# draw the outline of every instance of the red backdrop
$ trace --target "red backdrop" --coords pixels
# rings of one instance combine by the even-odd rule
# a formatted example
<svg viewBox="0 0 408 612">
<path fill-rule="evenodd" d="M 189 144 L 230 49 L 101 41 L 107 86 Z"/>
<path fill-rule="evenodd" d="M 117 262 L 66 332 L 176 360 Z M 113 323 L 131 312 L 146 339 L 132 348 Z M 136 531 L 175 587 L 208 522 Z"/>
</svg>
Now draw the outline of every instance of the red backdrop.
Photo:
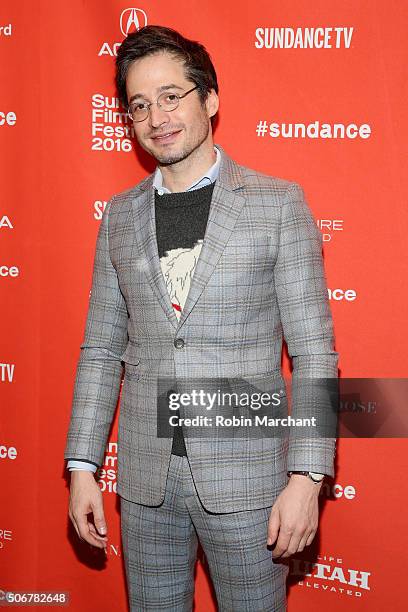
<svg viewBox="0 0 408 612">
<path fill-rule="evenodd" d="M 300 183 L 324 237 L 324 255 L 342 377 L 405 377 L 407 372 L 406 289 L 407 182 L 402 153 L 407 134 L 403 117 L 407 97 L 406 4 L 395 0 L 328 2 L 245 0 L 122 3 L 118 0 L 24 1 L 8 2 L 0 8 L 0 137 L 1 141 L 0 280 L 2 315 L 0 358 L 1 424 L 0 590 L 69 591 L 73 611 L 126 610 L 126 593 L 120 540 L 118 502 L 115 494 L 116 424 L 113 429 L 102 481 L 110 538 L 107 561 L 79 544 L 67 519 L 68 494 L 63 457 L 77 359 L 85 322 L 96 236 L 102 210 L 111 195 L 132 186 L 155 168 L 126 135 L 130 125 L 106 113 L 115 109 L 114 53 L 127 31 L 145 23 L 171 26 L 206 45 L 216 66 L 220 87 L 219 121 L 214 138 L 238 163 Z M 320 529 L 313 545 L 290 559 L 289 610 L 403 610 L 405 595 L 402 563 L 406 558 L 407 440 L 341 439 L 338 444 L 336 479 L 322 489 Z M 198 561 L 196 581 L 196 612 L 216 610 L 203 560 Z M 329 131 L 287 136 L 290 124 L 350 125 L 348 134 L 329 137 Z M 273 28 L 286 28 L 286 43 L 279 49 Z M 313 32 L 313 49 L 300 44 Z"/>
</svg>

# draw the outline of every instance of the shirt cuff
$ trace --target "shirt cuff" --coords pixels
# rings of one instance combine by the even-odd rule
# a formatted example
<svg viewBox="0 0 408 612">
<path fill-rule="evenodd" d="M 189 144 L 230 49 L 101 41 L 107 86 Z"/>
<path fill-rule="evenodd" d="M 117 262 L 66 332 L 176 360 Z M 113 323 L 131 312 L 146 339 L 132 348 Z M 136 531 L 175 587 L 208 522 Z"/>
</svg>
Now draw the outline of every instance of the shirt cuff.
<svg viewBox="0 0 408 612">
<path fill-rule="evenodd" d="M 91 463 L 86 461 L 72 460 L 68 460 L 67 464 L 67 468 L 71 471 L 87 471 L 96 472 L 97 468 L 97 466 Z"/>
</svg>

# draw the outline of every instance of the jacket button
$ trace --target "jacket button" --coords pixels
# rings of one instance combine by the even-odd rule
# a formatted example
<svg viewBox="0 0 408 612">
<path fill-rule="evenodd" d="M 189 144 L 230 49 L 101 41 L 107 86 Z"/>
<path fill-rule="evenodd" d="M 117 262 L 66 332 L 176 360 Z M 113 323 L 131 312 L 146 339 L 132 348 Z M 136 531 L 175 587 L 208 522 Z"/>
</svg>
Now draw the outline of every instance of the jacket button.
<svg viewBox="0 0 408 612">
<path fill-rule="evenodd" d="M 175 348 L 183 348 L 185 344 L 183 339 L 181 338 L 177 338 L 176 340 L 175 338 L 174 344 Z"/>
</svg>

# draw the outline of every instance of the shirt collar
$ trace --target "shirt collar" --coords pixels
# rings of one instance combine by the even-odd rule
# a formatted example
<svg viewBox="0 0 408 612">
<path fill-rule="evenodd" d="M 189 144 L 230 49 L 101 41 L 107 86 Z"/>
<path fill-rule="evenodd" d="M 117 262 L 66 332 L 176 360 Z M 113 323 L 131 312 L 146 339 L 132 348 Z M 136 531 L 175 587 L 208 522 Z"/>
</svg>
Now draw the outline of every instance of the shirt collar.
<svg viewBox="0 0 408 612">
<path fill-rule="evenodd" d="M 213 182 L 217 179 L 219 173 L 219 169 L 221 160 L 221 156 L 220 152 L 217 147 L 214 146 L 214 151 L 216 152 L 217 158 L 213 165 L 207 170 L 205 174 L 186 189 L 185 191 L 190 191 L 204 186 L 209 184 Z M 162 195 L 164 193 L 172 193 L 163 184 L 163 179 L 162 174 L 159 167 L 157 166 L 154 174 L 153 181 L 153 187 L 157 190 L 159 195 Z"/>
</svg>

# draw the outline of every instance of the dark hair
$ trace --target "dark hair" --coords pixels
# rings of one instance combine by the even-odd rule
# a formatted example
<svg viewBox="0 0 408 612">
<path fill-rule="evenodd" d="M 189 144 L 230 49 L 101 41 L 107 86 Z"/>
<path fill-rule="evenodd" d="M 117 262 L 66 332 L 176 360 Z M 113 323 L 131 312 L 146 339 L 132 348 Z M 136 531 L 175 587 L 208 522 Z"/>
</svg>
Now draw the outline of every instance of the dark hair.
<svg viewBox="0 0 408 612">
<path fill-rule="evenodd" d="M 203 105 L 211 89 L 218 93 L 217 75 L 209 54 L 203 45 L 199 42 L 187 39 L 174 29 L 157 25 L 146 25 L 139 30 L 128 35 L 123 41 L 118 50 L 116 61 L 116 74 L 115 79 L 118 96 L 121 104 L 126 108 L 128 104 L 126 88 L 126 78 L 130 65 L 136 60 L 162 51 L 166 51 L 184 62 L 185 77 L 198 86 L 198 95 Z"/>
</svg>

